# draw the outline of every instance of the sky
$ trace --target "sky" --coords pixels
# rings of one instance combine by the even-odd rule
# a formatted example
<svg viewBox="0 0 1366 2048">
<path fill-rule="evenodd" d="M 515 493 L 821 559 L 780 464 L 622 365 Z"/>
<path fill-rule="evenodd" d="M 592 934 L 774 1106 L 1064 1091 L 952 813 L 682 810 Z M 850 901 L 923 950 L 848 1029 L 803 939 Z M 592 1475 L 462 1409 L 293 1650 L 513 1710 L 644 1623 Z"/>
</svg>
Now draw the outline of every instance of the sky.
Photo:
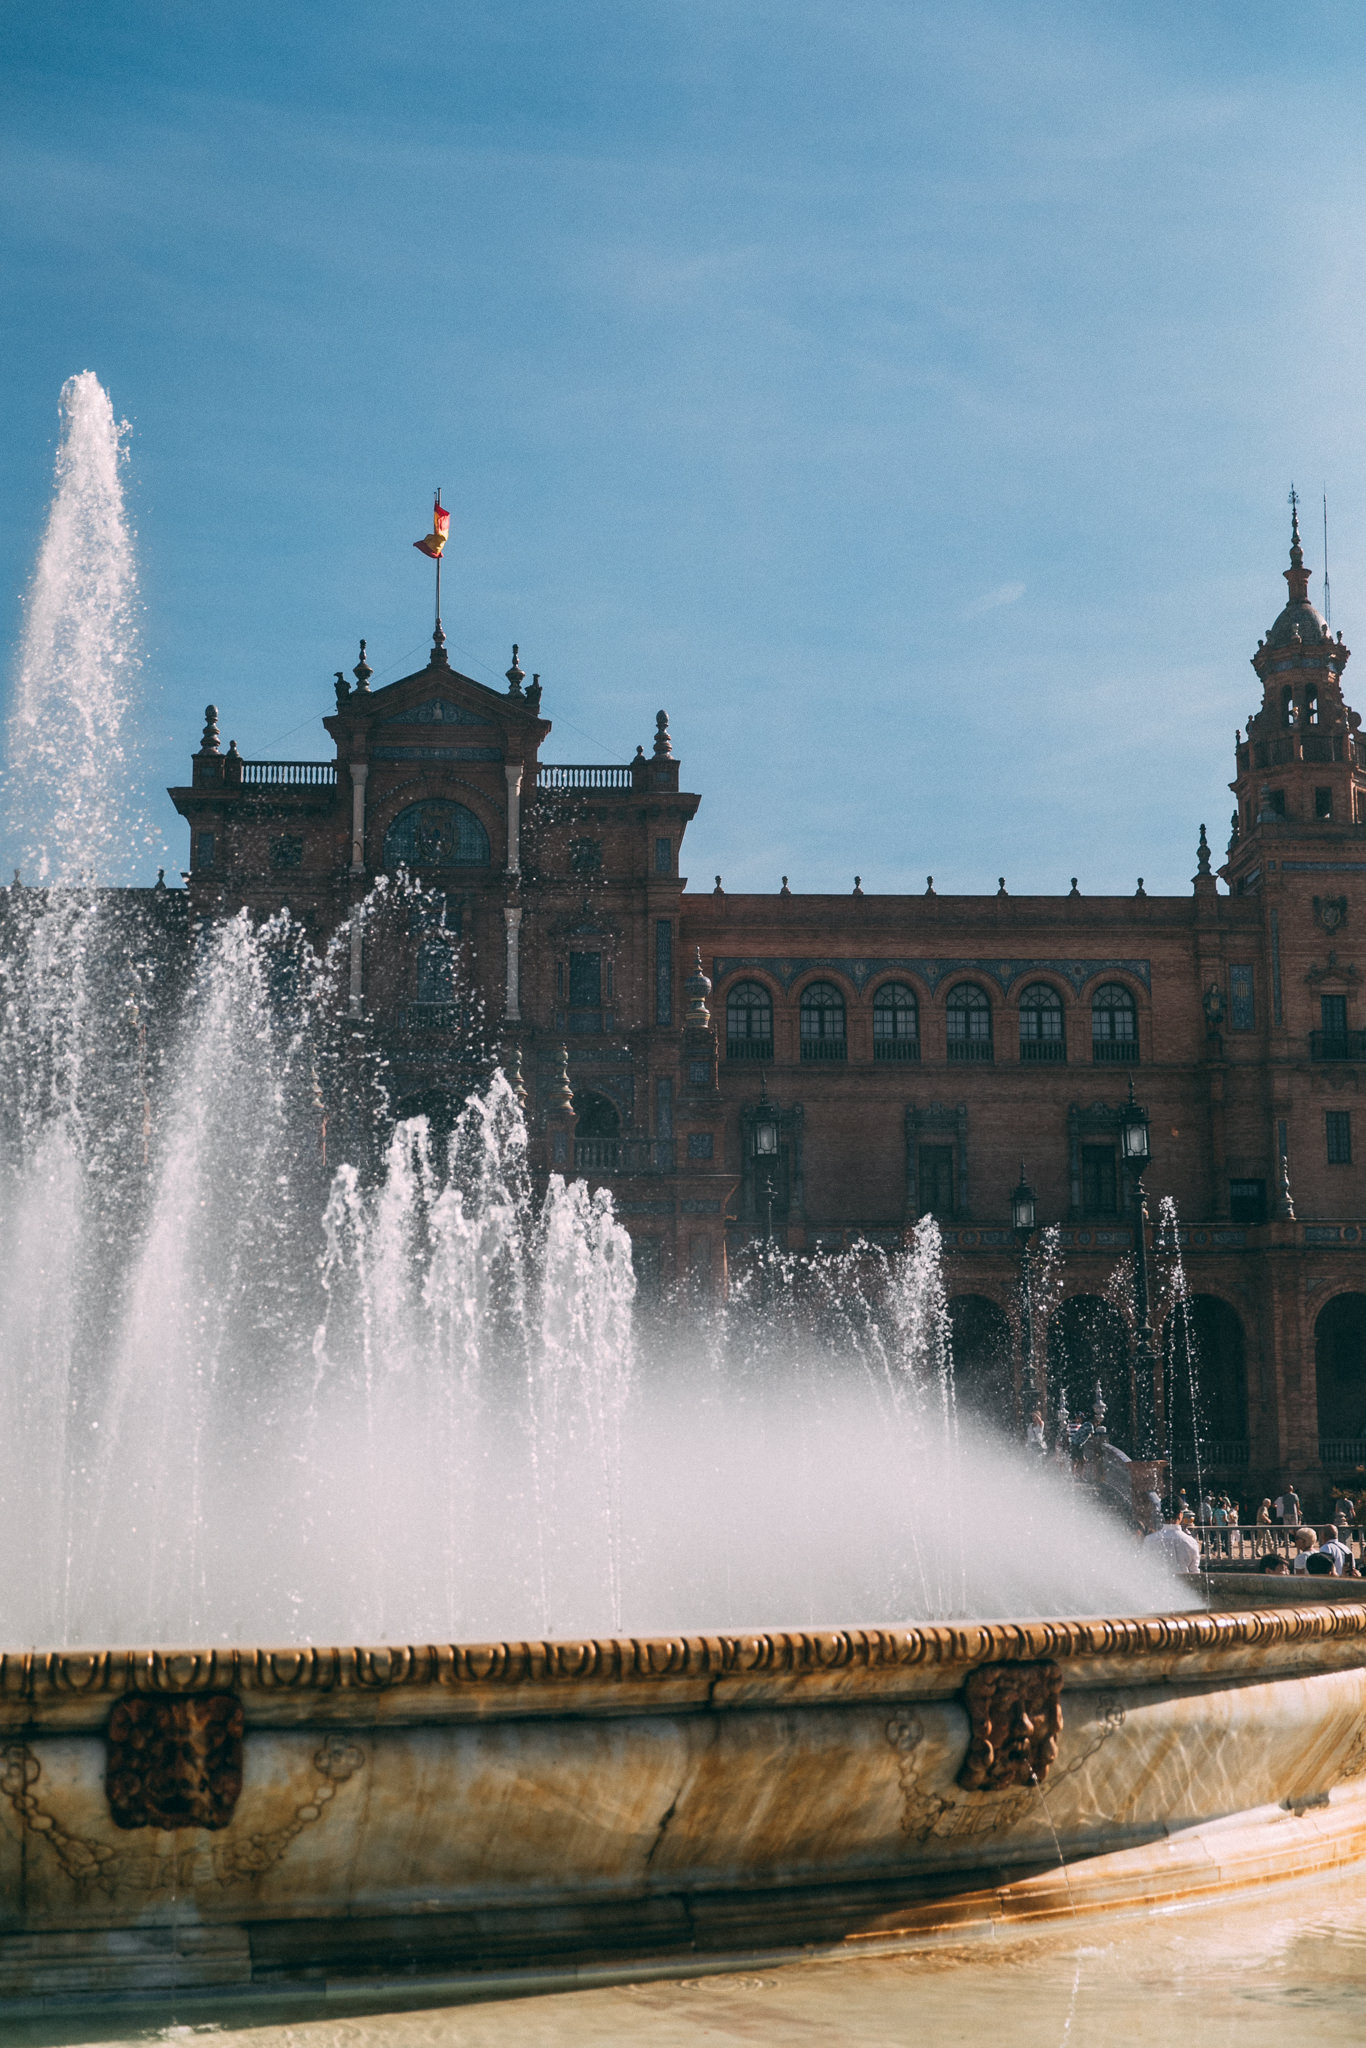
<svg viewBox="0 0 1366 2048">
<path fill-rule="evenodd" d="M 139 541 L 145 706 L 138 772 L 165 845 L 138 860 L 185 865 L 184 830 L 161 792 L 183 779 L 210 698 L 247 758 L 323 758 L 332 678 L 366 636 L 377 685 L 420 666 L 430 637 L 431 569 L 413 549 L 439 482 L 454 514 L 443 610 L 454 664 L 499 687 L 514 641 L 543 680 L 550 760 L 626 761 L 666 707 L 686 786 L 704 796 L 683 861 L 694 887 L 836 891 L 975 891 L 1119 893 L 1187 890 L 1201 821 L 1225 845 L 1234 735 L 1258 700 L 1247 658 L 1283 601 L 1290 481 L 1305 496 L 1309 563 L 1322 569 L 1318 498 L 1328 490 L 1334 626 L 1366 640 L 1366 319 L 1366 10 L 1355 4 L 853 0 L 271 0 L 208 9 L 196 0 L 4 0 L 0 36 L 0 639 L 13 650 L 47 508 L 62 380 L 91 368 L 131 426 L 127 484 Z"/>
</svg>

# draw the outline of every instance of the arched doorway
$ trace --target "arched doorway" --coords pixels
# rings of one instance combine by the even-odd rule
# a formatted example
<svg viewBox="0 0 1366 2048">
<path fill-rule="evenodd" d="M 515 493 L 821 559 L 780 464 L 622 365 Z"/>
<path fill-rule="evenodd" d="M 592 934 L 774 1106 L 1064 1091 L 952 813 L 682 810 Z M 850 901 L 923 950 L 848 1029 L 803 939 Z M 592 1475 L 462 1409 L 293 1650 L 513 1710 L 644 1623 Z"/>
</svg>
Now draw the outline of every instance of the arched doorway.
<svg viewBox="0 0 1366 2048">
<path fill-rule="evenodd" d="M 1127 1448 L 1130 1432 L 1129 1356 L 1127 1330 L 1123 1318 L 1109 1301 L 1094 1295 L 1074 1295 L 1062 1302 L 1050 1321 L 1048 1342 L 1049 1382 L 1055 1417 L 1059 1393 L 1065 1393 L 1070 1416 L 1091 1418 L 1098 1382 L 1107 1408 L 1106 1433 L 1115 1443 Z"/>
<path fill-rule="evenodd" d="M 1011 1331 L 1007 1316 L 995 1302 L 981 1295 L 962 1295 L 949 1302 L 955 1395 L 959 1407 L 1004 1430 L 1014 1430 L 1017 1425 Z"/>
<path fill-rule="evenodd" d="M 1320 1440 L 1355 1441 L 1366 1435 L 1366 1293 L 1343 1293 L 1328 1301 L 1316 1321 L 1316 1350 L 1318 1427 Z"/>
<path fill-rule="evenodd" d="M 1193 1462 L 1198 1447 L 1204 1456 L 1239 1463 L 1245 1457 L 1248 1434 L 1245 1341 L 1241 1318 L 1227 1302 L 1210 1295 L 1195 1295 L 1172 1311 L 1165 1331 L 1166 1399 L 1172 1455 L 1180 1463 Z"/>
</svg>

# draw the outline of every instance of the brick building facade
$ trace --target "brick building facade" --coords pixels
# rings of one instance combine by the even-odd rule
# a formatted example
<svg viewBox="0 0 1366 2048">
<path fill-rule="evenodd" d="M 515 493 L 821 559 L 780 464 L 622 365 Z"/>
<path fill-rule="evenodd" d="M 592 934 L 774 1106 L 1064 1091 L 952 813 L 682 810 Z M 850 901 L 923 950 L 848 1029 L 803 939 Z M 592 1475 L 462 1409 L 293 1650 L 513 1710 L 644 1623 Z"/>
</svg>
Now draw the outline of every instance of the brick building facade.
<svg viewBox="0 0 1366 2048">
<path fill-rule="evenodd" d="M 191 830 L 190 902 L 202 914 L 289 907 L 317 940 L 344 933 L 348 1011 L 386 1058 L 400 1107 L 456 1104 L 493 1055 L 519 1066 L 545 1161 L 607 1182 L 632 1233 L 645 1291 L 689 1277 L 708 1288 L 769 1234 L 791 1249 L 896 1243 L 926 1209 L 943 1227 L 962 1380 L 998 1413 L 1019 1411 L 1019 1369 L 1010 1327 L 1020 1272 L 1009 1197 L 1024 1161 L 1043 1221 L 1061 1225 L 1066 1267 L 1045 1353 L 1052 1396 L 1065 1387 L 1075 1409 L 1100 1377 L 1122 1442 L 1128 1337 L 1109 1276 L 1134 1245 L 1134 1194 L 1117 1158 L 1119 1113 L 1131 1077 L 1152 1122 L 1149 1198 L 1174 1197 L 1198 1343 L 1203 1441 L 1217 1476 L 1242 1488 L 1366 1473 L 1366 1105 L 1366 1015 L 1355 941 L 1366 928 L 1366 748 L 1340 686 L 1349 651 L 1313 608 L 1296 524 L 1284 606 L 1252 659 L 1262 698 L 1237 742 L 1233 831 L 1219 889 L 1203 832 L 1186 896 L 1062 897 L 825 895 L 689 892 L 682 870 L 683 840 L 701 797 L 683 790 L 664 712 L 650 748 L 622 765 L 546 764 L 540 684 L 513 661 L 503 693 L 452 670 L 439 624 L 425 668 L 374 690 L 363 644 L 352 684 L 338 674 L 330 760 L 264 763 L 222 749 L 212 711 L 187 785 L 170 792 Z M 420 875 L 422 904 L 388 920 L 355 916 L 380 875 Z M 1168 1341 L 1177 1461 L 1191 1432 L 1183 1349 Z M 759 1153 L 759 1125 L 774 1129 L 774 1151 Z"/>
</svg>

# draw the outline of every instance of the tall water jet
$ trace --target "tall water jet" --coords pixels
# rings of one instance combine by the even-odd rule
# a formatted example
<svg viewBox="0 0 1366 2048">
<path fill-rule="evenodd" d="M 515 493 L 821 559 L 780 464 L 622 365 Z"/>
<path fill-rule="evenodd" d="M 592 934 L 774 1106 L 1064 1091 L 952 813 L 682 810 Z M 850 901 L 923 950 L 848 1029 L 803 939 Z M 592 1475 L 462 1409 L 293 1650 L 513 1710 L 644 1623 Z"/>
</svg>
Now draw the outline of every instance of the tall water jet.
<svg viewBox="0 0 1366 2048">
<path fill-rule="evenodd" d="M 11 828 L 18 831 L 25 874 L 45 883 L 107 880 L 126 861 L 130 818 L 128 804 L 128 728 L 139 659 L 135 557 L 122 486 L 128 426 L 116 421 L 110 398 L 92 371 L 69 377 L 60 396 L 61 432 L 50 515 L 26 603 L 23 639 L 8 721 L 6 776 Z"/>
</svg>

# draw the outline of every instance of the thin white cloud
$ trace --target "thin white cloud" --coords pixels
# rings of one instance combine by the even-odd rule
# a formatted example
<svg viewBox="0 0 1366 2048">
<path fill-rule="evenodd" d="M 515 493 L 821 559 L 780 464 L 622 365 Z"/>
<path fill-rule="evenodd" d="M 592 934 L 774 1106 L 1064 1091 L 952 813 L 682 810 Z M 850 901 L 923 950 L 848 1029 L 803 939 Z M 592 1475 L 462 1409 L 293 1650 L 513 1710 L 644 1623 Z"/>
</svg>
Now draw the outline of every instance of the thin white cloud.
<svg viewBox="0 0 1366 2048">
<path fill-rule="evenodd" d="M 992 589 L 969 605 L 964 612 L 964 617 L 974 617 L 995 609 L 1015 603 L 1025 594 L 1026 586 L 1024 582 L 1006 582 Z"/>
</svg>

